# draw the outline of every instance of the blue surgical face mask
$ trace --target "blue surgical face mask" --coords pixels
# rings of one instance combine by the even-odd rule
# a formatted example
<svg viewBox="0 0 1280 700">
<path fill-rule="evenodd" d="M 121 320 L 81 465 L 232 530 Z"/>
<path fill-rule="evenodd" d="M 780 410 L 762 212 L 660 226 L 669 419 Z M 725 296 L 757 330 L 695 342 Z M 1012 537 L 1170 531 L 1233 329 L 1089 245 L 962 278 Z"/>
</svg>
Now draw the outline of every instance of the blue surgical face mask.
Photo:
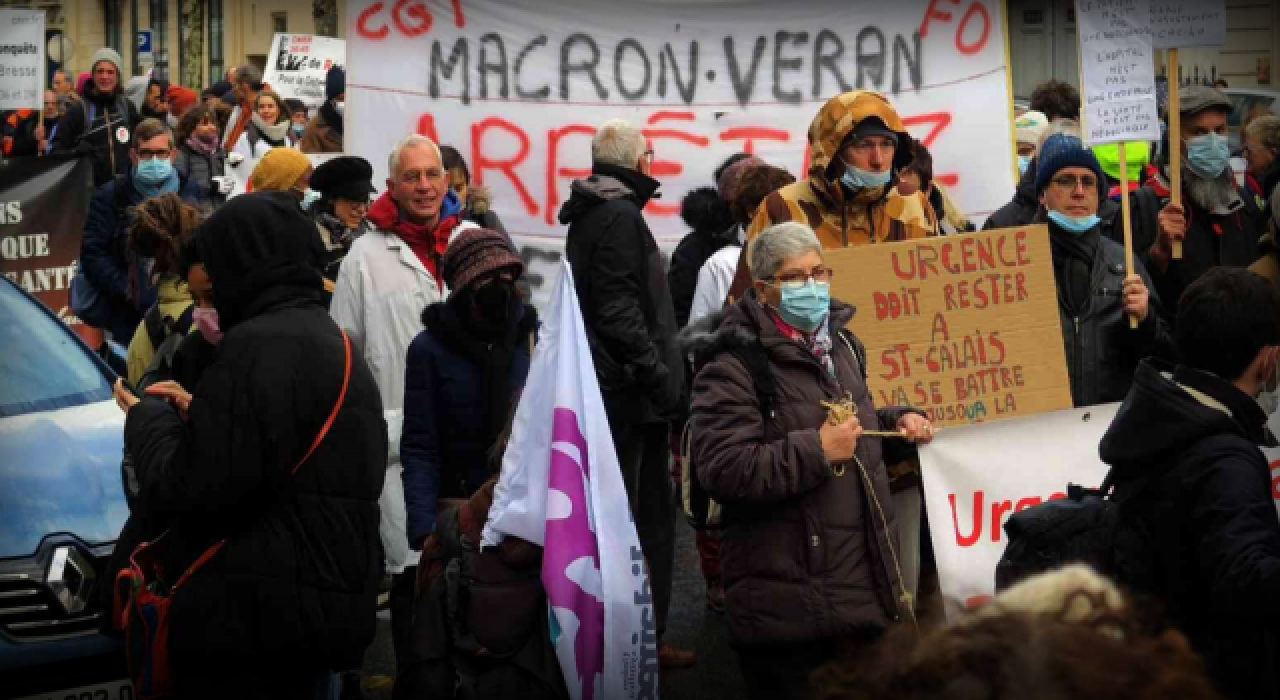
<svg viewBox="0 0 1280 700">
<path fill-rule="evenodd" d="M 321 193 L 312 189 L 308 188 L 304 190 L 299 190 L 296 188 L 292 188 L 295 193 L 301 194 L 302 198 L 300 204 L 301 208 L 305 211 L 310 210 L 311 206 L 322 197 Z"/>
<path fill-rule="evenodd" d="M 143 185 L 154 186 L 159 185 L 167 181 L 173 172 L 173 165 L 168 159 L 158 158 L 140 160 L 134 171 L 134 178 Z"/>
<path fill-rule="evenodd" d="M 1027 171 L 1034 156 L 1028 155 L 1018 155 L 1019 170 L 1020 174 L 1025 174 Z"/>
<path fill-rule="evenodd" d="M 1211 132 L 1185 141 L 1187 148 L 1187 165 L 1193 173 L 1204 179 L 1214 179 L 1220 176 L 1226 167 L 1230 156 L 1227 136 Z"/>
<path fill-rule="evenodd" d="M 304 124 L 293 123 L 291 127 L 292 131 L 297 135 L 302 135 L 306 129 Z"/>
<path fill-rule="evenodd" d="M 819 327 L 828 315 L 830 307 L 830 289 L 829 282 L 820 282 L 810 279 L 806 283 L 797 285 L 784 285 L 780 286 L 781 298 L 777 312 L 784 322 L 805 333 L 811 333 Z"/>
<path fill-rule="evenodd" d="M 876 173 L 860 169 L 852 165 L 848 165 L 845 172 L 840 181 L 851 190 L 859 190 L 885 186 L 890 182 L 891 172 L 887 170 L 882 173 Z"/>
<path fill-rule="evenodd" d="M 1100 218 L 1095 214 L 1082 217 L 1071 217 L 1051 209 L 1048 213 L 1049 220 L 1065 231 L 1075 234 L 1081 234 L 1090 230 L 1099 224 Z"/>
</svg>

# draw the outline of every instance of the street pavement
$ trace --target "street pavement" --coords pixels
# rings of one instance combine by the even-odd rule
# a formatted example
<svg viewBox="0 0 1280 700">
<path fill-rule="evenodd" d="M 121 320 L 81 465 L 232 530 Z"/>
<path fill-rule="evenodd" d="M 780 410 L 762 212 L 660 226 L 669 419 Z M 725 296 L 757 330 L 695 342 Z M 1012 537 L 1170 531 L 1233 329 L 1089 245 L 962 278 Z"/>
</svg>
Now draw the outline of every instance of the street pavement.
<svg viewBox="0 0 1280 700">
<path fill-rule="evenodd" d="M 732 700 L 744 697 L 744 690 L 735 654 L 729 649 L 727 619 L 709 611 L 705 607 L 705 590 L 692 530 L 683 519 L 679 519 L 677 527 L 677 550 L 672 604 L 669 613 L 667 638 L 678 647 L 696 649 L 700 658 L 694 668 L 664 672 L 661 681 L 661 697 L 665 700 Z M 366 700 L 390 700 L 394 665 L 391 641 L 389 613 L 383 610 L 379 614 L 377 638 L 366 654 L 364 687 Z"/>
</svg>

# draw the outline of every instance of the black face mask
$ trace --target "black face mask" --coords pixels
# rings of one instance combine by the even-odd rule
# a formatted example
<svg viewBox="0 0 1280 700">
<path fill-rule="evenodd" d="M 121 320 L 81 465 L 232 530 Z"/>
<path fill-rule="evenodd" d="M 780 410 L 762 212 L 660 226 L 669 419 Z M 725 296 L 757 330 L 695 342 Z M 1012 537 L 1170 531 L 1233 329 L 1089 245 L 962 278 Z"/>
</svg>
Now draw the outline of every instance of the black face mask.
<svg viewBox="0 0 1280 700">
<path fill-rule="evenodd" d="M 514 283 L 499 279 L 476 290 L 473 294 L 473 304 L 477 319 L 486 331 L 493 333 L 505 330 L 511 315 L 511 301 L 514 294 Z"/>
</svg>

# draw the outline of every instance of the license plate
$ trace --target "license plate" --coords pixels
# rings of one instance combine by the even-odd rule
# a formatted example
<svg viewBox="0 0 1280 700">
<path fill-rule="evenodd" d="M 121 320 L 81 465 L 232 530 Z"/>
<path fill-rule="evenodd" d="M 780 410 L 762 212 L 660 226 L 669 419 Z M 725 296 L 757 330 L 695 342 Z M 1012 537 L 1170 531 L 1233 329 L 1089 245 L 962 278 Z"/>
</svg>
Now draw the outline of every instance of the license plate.
<svg viewBox="0 0 1280 700">
<path fill-rule="evenodd" d="M 134 700 L 135 698 L 131 682 L 127 680 L 120 680 L 106 683 L 48 692 L 38 695 L 29 696 L 19 700 Z"/>
</svg>

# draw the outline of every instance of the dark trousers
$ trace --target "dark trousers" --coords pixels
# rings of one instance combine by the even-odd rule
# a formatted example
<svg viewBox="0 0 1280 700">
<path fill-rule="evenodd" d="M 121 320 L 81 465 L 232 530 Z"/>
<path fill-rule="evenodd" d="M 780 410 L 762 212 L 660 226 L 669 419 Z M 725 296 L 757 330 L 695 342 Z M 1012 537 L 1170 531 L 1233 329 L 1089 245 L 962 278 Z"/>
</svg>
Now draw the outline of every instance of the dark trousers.
<svg viewBox="0 0 1280 700">
<path fill-rule="evenodd" d="M 398 672 L 402 672 L 406 665 L 406 657 L 412 646 L 415 586 L 417 571 L 416 566 L 407 566 L 402 573 L 393 575 L 392 586 L 389 595 L 389 605 L 391 616 L 391 626 L 393 649 Z"/>
<path fill-rule="evenodd" d="M 750 700 L 808 700 L 815 696 L 815 689 L 810 680 L 811 674 L 819 668 L 835 661 L 846 647 L 842 646 L 835 640 L 819 640 L 797 644 L 759 647 L 743 647 L 736 650 L 738 655 L 747 696 Z"/>
<path fill-rule="evenodd" d="M 669 469 L 668 425 L 664 423 L 627 423 L 624 418 L 610 415 L 610 426 L 642 552 L 648 562 L 657 633 L 660 639 L 665 631 L 673 583 L 675 528 L 675 507 L 672 495 Z"/>
</svg>

